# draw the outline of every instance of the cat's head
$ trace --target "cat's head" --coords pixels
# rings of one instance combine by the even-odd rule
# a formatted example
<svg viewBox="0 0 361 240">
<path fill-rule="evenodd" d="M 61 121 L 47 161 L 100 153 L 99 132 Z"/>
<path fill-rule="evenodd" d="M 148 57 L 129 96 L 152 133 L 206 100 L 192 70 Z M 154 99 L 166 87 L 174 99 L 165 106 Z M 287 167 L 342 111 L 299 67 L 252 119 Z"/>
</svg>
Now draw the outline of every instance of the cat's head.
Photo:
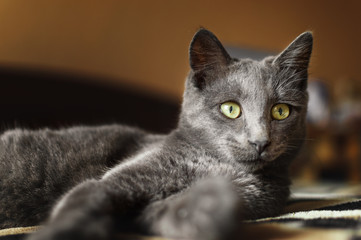
<svg viewBox="0 0 361 240">
<path fill-rule="evenodd" d="M 190 61 L 191 71 L 187 79 L 180 121 L 180 126 L 191 130 L 195 133 L 210 147 L 228 159 L 242 163 L 254 170 L 273 162 L 287 160 L 294 157 L 301 145 L 305 136 L 305 120 L 308 98 L 307 89 L 308 68 L 313 42 L 313 38 L 311 32 L 305 32 L 295 39 L 282 53 L 274 57 L 268 57 L 261 61 L 256 61 L 248 59 L 237 59 L 231 58 L 217 38 L 209 30 L 201 29 L 195 35 L 190 46 Z"/>
</svg>

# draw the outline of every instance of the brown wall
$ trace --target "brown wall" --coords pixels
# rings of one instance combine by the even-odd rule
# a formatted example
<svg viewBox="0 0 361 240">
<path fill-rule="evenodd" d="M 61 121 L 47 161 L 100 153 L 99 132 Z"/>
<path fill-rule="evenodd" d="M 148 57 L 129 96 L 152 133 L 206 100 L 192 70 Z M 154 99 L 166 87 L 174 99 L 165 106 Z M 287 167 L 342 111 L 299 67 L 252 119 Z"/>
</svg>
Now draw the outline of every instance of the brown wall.
<svg viewBox="0 0 361 240">
<path fill-rule="evenodd" d="M 274 51 L 279 51 L 304 30 L 313 30 L 315 38 L 315 45 L 311 68 L 312 76 L 322 78 L 331 84 L 343 78 L 351 78 L 361 82 L 361 70 L 359 66 L 361 50 L 361 1 L 355 0 L 334 1 L 306 0 L 300 1 L 278 0 L 236 0 L 210 1 L 180 0 L 149 1 L 83 0 L 53 1 L 4 0 L 0 2 L 0 64 L 70 71 L 108 77 L 108 82 L 127 84 L 175 99 L 180 99 L 183 89 L 183 82 L 189 68 L 187 52 L 190 39 L 199 26 L 207 27 L 217 35 L 223 42 L 234 45 Z"/>
</svg>

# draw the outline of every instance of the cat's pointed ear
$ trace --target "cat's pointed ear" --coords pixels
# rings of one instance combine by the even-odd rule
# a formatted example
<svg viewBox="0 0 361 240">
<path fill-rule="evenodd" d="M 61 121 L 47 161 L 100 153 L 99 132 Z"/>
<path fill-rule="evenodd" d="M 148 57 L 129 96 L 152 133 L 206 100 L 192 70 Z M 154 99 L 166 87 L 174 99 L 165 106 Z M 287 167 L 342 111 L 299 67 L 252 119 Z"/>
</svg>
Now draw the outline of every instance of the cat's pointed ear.
<svg viewBox="0 0 361 240">
<path fill-rule="evenodd" d="M 312 50 L 313 42 L 313 37 L 311 32 L 305 32 L 299 36 L 280 54 L 274 59 L 273 63 L 283 68 L 291 68 L 303 70 L 308 68 Z"/>
<path fill-rule="evenodd" d="M 200 29 L 194 36 L 190 45 L 189 55 L 190 59 L 190 64 L 191 68 L 195 71 L 213 69 L 224 66 L 226 66 L 231 62 L 231 58 L 215 35 L 209 31 L 205 29 Z"/>
</svg>

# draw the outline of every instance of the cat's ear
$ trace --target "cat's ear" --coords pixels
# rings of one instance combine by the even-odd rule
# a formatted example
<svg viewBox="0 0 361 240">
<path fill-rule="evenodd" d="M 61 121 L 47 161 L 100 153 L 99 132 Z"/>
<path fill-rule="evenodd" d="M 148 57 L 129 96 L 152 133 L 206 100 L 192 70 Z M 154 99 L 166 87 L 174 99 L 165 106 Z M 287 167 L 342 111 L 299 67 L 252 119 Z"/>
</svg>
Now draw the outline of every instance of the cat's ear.
<svg viewBox="0 0 361 240">
<path fill-rule="evenodd" d="M 282 68 L 291 68 L 295 69 L 304 70 L 308 68 L 312 50 L 313 42 L 313 37 L 311 32 L 305 32 L 299 36 L 280 54 L 274 59 L 273 64 L 280 66 Z"/>
<path fill-rule="evenodd" d="M 220 68 L 218 67 L 226 66 L 231 62 L 231 58 L 215 35 L 209 31 L 205 29 L 200 29 L 194 36 L 192 41 L 190 45 L 189 55 L 190 59 L 190 65 L 193 71 L 199 71 Z"/>
</svg>

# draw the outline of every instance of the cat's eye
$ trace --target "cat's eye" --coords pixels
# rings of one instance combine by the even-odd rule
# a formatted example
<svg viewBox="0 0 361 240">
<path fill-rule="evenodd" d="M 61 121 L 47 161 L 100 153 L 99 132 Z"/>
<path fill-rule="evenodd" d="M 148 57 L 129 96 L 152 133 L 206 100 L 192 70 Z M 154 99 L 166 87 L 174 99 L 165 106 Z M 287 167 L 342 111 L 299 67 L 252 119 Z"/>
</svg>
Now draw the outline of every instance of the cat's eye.
<svg viewBox="0 0 361 240">
<path fill-rule="evenodd" d="M 231 102 L 226 102 L 222 104 L 220 108 L 222 113 L 227 117 L 233 119 L 235 119 L 239 117 L 241 113 L 241 109 L 240 107 L 237 103 Z"/>
<path fill-rule="evenodd" d="M 275 104 L 277 105 L 273 106 L 271 112 L 273 119 L 278 120 L 283 120 L 289 117 L 290 111 L 290 107 L 286 104 Z"/>
</svg>

